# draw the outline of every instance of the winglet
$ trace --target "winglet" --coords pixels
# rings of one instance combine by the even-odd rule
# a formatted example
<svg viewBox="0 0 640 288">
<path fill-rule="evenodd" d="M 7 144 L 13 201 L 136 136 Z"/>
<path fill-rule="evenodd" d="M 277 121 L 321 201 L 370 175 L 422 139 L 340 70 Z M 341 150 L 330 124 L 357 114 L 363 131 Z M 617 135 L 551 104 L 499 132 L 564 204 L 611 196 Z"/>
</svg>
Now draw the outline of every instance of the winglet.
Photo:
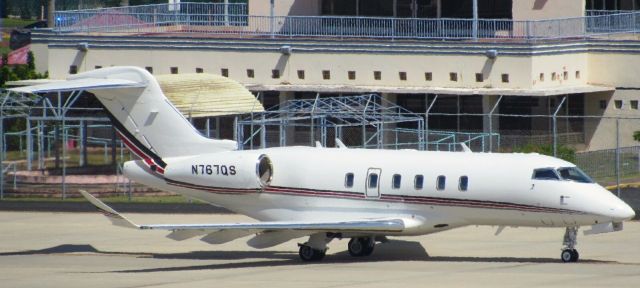
<svg viewBox="0 0 640 288">
<path fill-rule="evenodd" d="M 83 190 L 80 190 L 80 192 L 85 199 L 86 199 L 111 221 L 114 225 L 122 227 L 129 228 L 140 229 L 140 226 L 135 224 L 101 201 L 94 197 L 94 196 Z"/>
</svg>

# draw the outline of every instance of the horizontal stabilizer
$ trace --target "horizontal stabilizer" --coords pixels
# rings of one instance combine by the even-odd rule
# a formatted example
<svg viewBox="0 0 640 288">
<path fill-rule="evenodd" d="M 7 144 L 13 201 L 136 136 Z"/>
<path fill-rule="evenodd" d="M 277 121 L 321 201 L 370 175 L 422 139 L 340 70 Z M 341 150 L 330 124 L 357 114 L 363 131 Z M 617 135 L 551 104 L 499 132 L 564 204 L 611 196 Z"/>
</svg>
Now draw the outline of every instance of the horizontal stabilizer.
<svg viewBox="0 0 640 288">
<path fill-rule="evenodd" d="M 86 90 L 101 90 L 108 89 L 131 88 L 142 88 L 146 87 L 146 84 L 124 79 L 112 79 L 90 78 L 80 79 L 63 81 L 53 82 L 45 84 L 21 87 L 7 89 L 11 91 L 25 93 L 37 93 L 60 92 L 64 92 Z"/>
</svg>

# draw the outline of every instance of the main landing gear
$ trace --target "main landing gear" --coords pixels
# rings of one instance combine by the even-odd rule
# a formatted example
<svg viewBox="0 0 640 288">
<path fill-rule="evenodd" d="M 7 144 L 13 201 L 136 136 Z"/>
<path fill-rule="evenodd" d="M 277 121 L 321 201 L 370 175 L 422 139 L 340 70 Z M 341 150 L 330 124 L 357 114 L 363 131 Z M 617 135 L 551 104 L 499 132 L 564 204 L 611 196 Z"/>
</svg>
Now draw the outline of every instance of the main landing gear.
<svg viewBox="0 0 640 288">
<path fill-rule="evenodd" d="M 358 238 L 351 238 L 348 244 L 348 251 L 351 256 L 355 257 L 359 257 L 368 256 L 372 254 L 375 246 L 375 239 L 372 237 L 362 237 Z"/>
<path fill-rule="evenodd" d="M 326 245 L 334 238 L 341 238 L 341 234 L 328 234 L 319 233 L 310 236 L 309 241 L 302 244 L 298 244 L 299 248 L 299 255 L 302 261 L 309 262 L 320 261 L 325 257 L 327 249 Z M 353 237 L 348 243 L 348 251 L 351 256 L 356 257 L 362 257 L 371 255 L 373 253 L 376 241 L 376 238 L 372 237 Z M 384 242 L 387 239 L 383 237 L 377 240 Z"/>
<path fill-rule="evenodd" d="M 578 227 L 567 227 L 564 235 L 563 244 L 564 247 L 561 254 L 561 260 L 566 263 L 573 262 L 577 262 L 579 258 L 579 254 L 575 247 L 577 244 L 577 235 Z"/>
</svg>

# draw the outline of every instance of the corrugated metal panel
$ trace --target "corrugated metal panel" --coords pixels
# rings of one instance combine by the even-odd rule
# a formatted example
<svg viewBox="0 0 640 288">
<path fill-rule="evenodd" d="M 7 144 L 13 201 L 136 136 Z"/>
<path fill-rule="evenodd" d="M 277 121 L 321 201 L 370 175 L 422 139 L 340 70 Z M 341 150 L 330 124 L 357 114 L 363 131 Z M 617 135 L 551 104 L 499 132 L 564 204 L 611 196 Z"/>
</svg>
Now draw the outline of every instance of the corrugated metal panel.
<svg viewBox="0 0 640 288">
<path fill-rule="evenodd" d="M 179 74 L 159 75 L 155 76 L 165 96 L 187 117 L 206 117 L 230 115 L 264 111 L 263 107 L 250 91 L 239 83 L 223 76 L 200 73 L 198 74 Z"/>
</svg>

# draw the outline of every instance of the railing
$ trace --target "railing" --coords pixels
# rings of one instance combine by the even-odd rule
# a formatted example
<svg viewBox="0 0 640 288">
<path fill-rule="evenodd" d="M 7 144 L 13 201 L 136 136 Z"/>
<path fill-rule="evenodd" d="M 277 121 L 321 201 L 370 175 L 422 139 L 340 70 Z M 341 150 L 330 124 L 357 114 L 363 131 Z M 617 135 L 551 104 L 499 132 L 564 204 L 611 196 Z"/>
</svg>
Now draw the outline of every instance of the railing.
<svg viewBox="0 0 640 288">
<path fill-rule="evenodd" d="M 297 37 L 366 38 L 399 39 L 502 39 L 533 40 L 583 38 L 601 35 L 637 32 L 640 26 L 640 12 L 626 12 L 622 13 L 595 11 L 590 11 L 583 17 L 561 19 L 526 21 L 517 21 L 505 19 L 479 19 L 476 24 L 473 19 L 357 17 L 345 16 L 260 16 L 248 15 L 247 4 L 185 3 L 179 4 L 164 4 L 56 12 L 56 26 L 54 31 L 60 33 L 139 33 L 143 34 L 156 33 L 195 33 L 242 36 Z"/>
</svg>

